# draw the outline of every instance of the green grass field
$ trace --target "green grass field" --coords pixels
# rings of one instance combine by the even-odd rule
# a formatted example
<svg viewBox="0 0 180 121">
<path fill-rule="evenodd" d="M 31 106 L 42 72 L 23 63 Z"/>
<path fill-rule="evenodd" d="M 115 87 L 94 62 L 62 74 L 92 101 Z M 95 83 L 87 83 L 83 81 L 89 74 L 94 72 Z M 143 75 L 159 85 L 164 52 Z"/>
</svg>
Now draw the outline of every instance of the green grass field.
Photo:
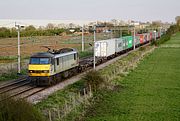
<svg viewBox="0 0 180 121">
<path fill-rule="evenodd" d="M 151 55 L 147 56 L 138 66 L 135 70 L 128 74 L 128 76 L 123 79 L 119 78 L 116 82 L 118 82 L 122 86 L 117 90 L 104 90 L 100 92 L 100 98 L 95 104 L 91 106 L 84 117 L 86 121 L 179 121 L 180 119 L 180 48 L 174 48 L 160 47 L 154 51 Z M 164 44 L 180 44 L 180 33 L 179 33 L 172 37 L 170 41 L 169 41 Z"/>
</svg>

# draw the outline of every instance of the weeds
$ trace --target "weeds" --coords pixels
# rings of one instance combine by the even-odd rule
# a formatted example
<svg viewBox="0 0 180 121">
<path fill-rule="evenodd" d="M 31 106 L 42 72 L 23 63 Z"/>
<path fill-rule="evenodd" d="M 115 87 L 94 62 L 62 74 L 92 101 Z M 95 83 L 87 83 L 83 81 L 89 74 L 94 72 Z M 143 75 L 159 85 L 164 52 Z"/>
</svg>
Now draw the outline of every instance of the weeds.
<svg viewBox="0 0 180 121">
<path fill-rule="evenodd" d="M 8 96 L 6 95 L 0 95 L 0 100 L 1 100 L 5 99 L 7 100 L 5 101 L 0 102 L 0 121 L 45 121 L 43 117 L 40 113 L 40 112 L 36 110 L 33 106 L 34 105 L 32 105 L 24 100 L 17 99 L 6 99 L 6 97 Z"/>
<path fill-rule="evenodd" d="M 141 47 L 140 46 L 139 51 L 144 51 L 145 49 L 145 47 Z"/>
<path fill-rule="evenodd" d="M 105 81 L 104 80 L 101 75 L 98 71 L 91 71 L 87 73 L 83 78 L 86 82 L 87 84 L 85 85 L 91 85 L 93 90 L 95 91 L 100 88 Z"/>
<path fill-rule="evenodd" d="M 12 69 L 11 71 L 10 69 L 10 73 L 4 73 L 0 74 L 0 81 L 9 81 L 10 80 L 19 78 L 19 74 L 18 76 L 17 71 Z M 21 75 L 26 75 L 27 74 L 27 70 L 26 69 L 22 69 L 24 70 L 21 70 Z"/>
</svg>

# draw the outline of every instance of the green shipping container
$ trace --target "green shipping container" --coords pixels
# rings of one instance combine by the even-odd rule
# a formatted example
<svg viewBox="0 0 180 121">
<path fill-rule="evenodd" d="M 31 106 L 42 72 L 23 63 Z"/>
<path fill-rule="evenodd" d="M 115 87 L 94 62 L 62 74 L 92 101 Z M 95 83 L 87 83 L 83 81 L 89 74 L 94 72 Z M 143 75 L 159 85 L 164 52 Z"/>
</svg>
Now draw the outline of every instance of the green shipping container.
<svg viewBox="0 0 180 121">
<path fill-rule="evenodd" d="M 128 45 L 127 48 L 131 48 L 133 45 L 133 37 L 131 36 L 127 36 Z"/>
<path fill-rule="evenodd" d="M 125 50 L 131 48 L 133 45 L 133 37 L 131 36 L 124 36 L 126 37 L 122 37 L 123 45 L 123 50 Z"/>
<path fill-rule="evenodd" d="M 126 50 L 127 48 L 127 38 L 126 37 L 122 37 L 123 45 L 123 50 Z"/>
</svg>

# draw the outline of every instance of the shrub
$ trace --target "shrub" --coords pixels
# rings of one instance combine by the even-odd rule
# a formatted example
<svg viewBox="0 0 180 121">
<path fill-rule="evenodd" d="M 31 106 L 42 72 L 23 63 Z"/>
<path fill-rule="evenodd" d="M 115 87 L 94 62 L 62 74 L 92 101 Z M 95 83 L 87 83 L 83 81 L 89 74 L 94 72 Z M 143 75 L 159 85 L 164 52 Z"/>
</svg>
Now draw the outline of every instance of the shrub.
<svg viewBox="0 0 180 121">
<path fill-rule="evenodd" d="M 145 49 L 145 47 L 141 47 L 140 46 L 139 51 L 144 51 Z"/>
<path fill-rule="evenodd" d="M 91 85 L 92 89 L 95 91 L 100 88 L 103 83 L 104 82 L 105 82 L 101 75 L 98 71 L 91 71 L 87 73 L 83 78 L 86 82 L 87 85 Z"/>
<path fill-rule="evenodd" d="M 157 46 L 158 44 L 158 42 L 154 40 L 152 40 L 151 45 L 153 45 Z"/>
<path fill-rule="evenodd" d="M 34 108 L 31 104 L 24 100 L 14 99 L 7 99 L 6 98 L 7 96 L 8 95 L 4 96 L 1 95 L 0 98 L 1 102 L 0 103 L 0 121 L 45 121 L 41 114 Z M 6 100 L 5 101 L 1 101 L 4 100 L 5 98 Z"/>
</svg>

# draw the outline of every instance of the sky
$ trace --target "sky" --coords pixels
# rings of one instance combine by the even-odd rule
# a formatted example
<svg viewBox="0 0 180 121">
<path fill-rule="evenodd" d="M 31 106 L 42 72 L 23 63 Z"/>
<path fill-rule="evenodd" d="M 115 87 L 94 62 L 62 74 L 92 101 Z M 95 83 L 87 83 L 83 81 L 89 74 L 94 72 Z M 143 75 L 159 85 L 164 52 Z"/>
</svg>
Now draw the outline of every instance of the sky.
<svg viewBox="0 0 180 121">
<path fill-rule="evenodd" d="M 107 20 L 116 19 L 125 20 L 146 21 L 161 20 L 164 22 L 174 22 L 176 16 L 180 16 L 180 0 L 0 0 L 0 19 L 29 19 L 34 20 L 32 19 L 45 20 Z"/>
</svg>

